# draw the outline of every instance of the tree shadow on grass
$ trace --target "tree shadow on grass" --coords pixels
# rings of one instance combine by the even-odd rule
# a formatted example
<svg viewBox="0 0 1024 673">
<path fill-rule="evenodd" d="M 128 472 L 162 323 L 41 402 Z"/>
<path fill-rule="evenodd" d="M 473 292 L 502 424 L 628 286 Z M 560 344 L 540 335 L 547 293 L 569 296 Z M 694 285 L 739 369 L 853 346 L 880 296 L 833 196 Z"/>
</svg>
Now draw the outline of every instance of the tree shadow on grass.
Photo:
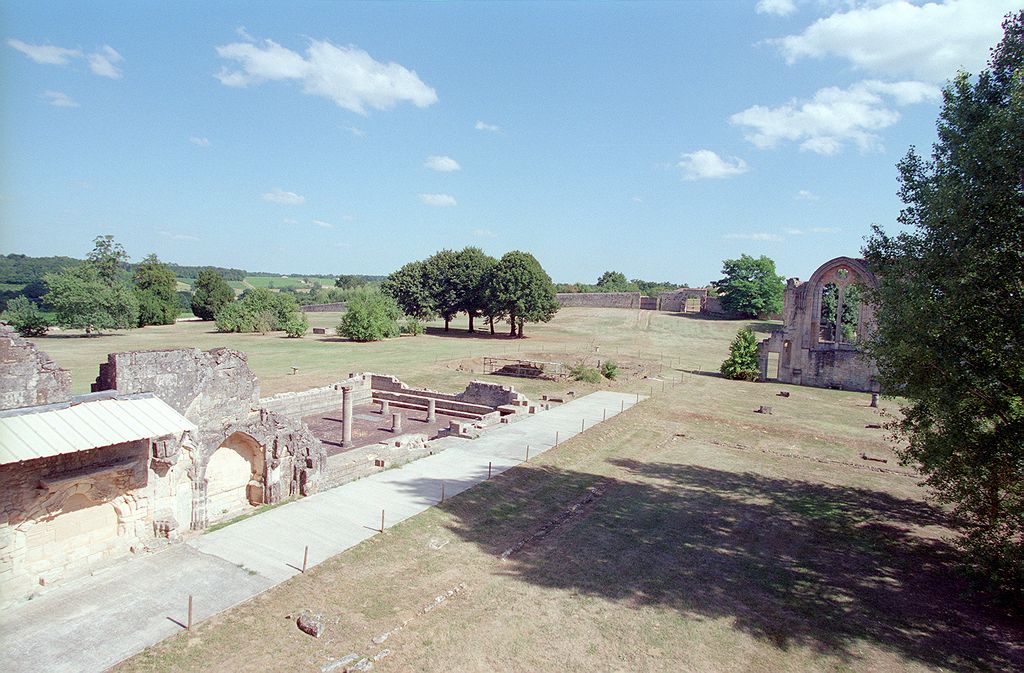
<svg viewBox="0 0 1024 673">
<path fill-rule="evenodd" d="M 474 332 L 470 332 L 465 328 L 460 328 L 452 327 L 446 332 L 443 327 L 427 326 L 425 328 L 424 333 L 429 335 L 450 338 L 458 338 L 488 340 L 512 340 L 517 338 L 508 334 L 507 326 L 504 330 L 498 329 L 495 334 L 491 334 L 488 327 L 485 324 L 483 328 L 477 328 Z"/>
<path fill-rule="evenodd" d="M 540 529 L 597 483 L 605 494 L 502 563 L 500 572 L 533 584 L 595 596 L 633 606 L 663 606 L 698 619 L 730 618 L 733 628 L 783 650 L 801 646 L 854 662 L 863 641 L 925 664 L 960 670 L 1024 670 L 1024 624 L 988 608 L 953 571 L 957 551 L 945 542 L 915 534 L 919 526 L 946 524 L 945 514 L 933 506 L 877 491 L 676 464 L 613 460 L 626 474 L 618 480 L 542 466 L 515 470 L 446 502 L 444 508 L 456 516 L 452 531 L 496 556 Z M 409 489 L 427 492 L 437 485 L 425 482 Z"/>
</svg>

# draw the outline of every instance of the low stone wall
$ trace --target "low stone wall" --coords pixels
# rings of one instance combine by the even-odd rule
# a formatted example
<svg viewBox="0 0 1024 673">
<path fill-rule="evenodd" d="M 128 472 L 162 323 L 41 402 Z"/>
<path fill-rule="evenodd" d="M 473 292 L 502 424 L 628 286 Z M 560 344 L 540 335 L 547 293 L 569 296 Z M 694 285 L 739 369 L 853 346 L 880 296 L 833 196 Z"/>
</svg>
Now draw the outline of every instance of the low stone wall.
<svg viewBox="0 0 1024 673">
<path fill-rule="evenodd" d="M 342 388 L 348 386 L 352 388 L 354 405 L 363 404 L 371 401 L 371 391 L 369 378 L 360 375 L 327 386 L 299 392 L 291 392 L 281 393 L 268 398 L 262 398 L 259 402 L 260 407 L 294 418 L 300 418 L 313 414 L 318 414 L 341 408 L 342 402 Z"/>
<path fill-rule="evenodd" d="M 408 393 L 398 393 L 386 391 L 373 391 L 374 401 L 385 400 L 397 407 L 420 409 L 426 409 L 428 405 L 427 399 L 434 399 L 436 411 L 472 418 L 480 419 L 489 414 L 496 413 L 493 408 L 489 407 L 433 397 L 428 395 L 423 395 Z"/>
<path fill-rule="evenodd" d="M 436 449 L 430 445 L 425 434 L 413 433 L 399 436 L 384 442 L 366 446 L 332 456 L 327 459 L 327 468 L 325 472 L 325 488 L 332 488 L 370 475 L 392 467 L 396 467 L 432 454 Z"/>
<path fill-rule="evenodd" d="M 691 298 L 700 300 L 703 305 L 708 295 L 708 288 L 688 288 L 684 287 L 668 292 L 658 294 L 659 309 L 663 311 L 674 312 L 684 312 L 686 308 L 686 301 Z"/>
<path fill-rule="evenodd" d="M 562 307 L 611 308 L 620 308 L 639 309 L 641 302 L 641 292 L 612 292 L 610 293 L 559 293 L 555 296 Z"/>
<path fill-rule="evenodd" d="M 347 310 L 347 302 L 335 302 L 337 303 L 317 304 L 299 306 L 302 312 L 343 312 Z"/>
<path fill-rule="evenodd" d="M 483 381 L 472 381 L 462 393 L 452 394 L 426 389 L 411 388 L 392 375 L 368 374 L 375 397 L 379 397 L 378 391 L 411 395 L 438 400 L 438 408 L 443 408 L 440 401 L 478 405 L 494 409 L 508 405 L 526 410 L 528 406 L 528 399 L 512 387 Z"/>
<path fill-rule="evenodd" d="M 7 325 L 0 323 L 0 409 L 8 409 L 67 401 L 70 397 L 71 373 L 67 370 L 61 368 L 44 352 L 37 351 L 33 344 L 22 338 Z"/>
</svg>

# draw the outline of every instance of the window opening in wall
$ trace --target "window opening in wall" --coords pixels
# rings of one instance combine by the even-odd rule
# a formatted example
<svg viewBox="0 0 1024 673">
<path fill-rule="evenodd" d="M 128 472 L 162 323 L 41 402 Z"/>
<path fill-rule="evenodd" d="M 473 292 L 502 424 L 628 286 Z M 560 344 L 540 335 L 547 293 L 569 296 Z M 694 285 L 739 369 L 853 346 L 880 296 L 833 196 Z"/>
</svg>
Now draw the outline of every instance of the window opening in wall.
<svg viewBox="0 0 1024 673">
<path fill-rule="evenodd" d="M 859 336 L 858 332 L 861 300 L 861 290 L 859 285 L 851 284 L 844 287 L 843 298 L 843 306 L 841 326 L 841 338 L 844 343 L 856 343 Z"/>
<path fill-rule="evenodd" d="M 836 342 L 836 319 L 839 297 L 839 289 L 837 285 L 833 283 L 828 283 L 822 287 L 820 304 L 821 308 L 819 319 L 819 342 L 828 343 L 832 343 Z"/>
</svg>

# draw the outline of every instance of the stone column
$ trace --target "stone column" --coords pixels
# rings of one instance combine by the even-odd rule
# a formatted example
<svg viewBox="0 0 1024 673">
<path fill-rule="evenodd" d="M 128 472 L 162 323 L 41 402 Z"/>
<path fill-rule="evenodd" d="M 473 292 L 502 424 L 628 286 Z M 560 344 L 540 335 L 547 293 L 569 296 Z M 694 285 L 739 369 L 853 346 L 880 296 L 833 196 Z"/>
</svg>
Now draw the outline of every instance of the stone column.
<svg viewBox="0 0 1024 673">
<path fill-rule="evenodd" d="M 392 415 L 392 430 L 396 435 L 402 431 L 402 414 L 399 412 L 394 412 Z"/>
<path fill-rule="evenodd" d="M 427 422 L 432 423 L 436 421 L 436 400 L 432 398 L 428 398 Z"/>
<path fill-rule="evenodd" d="M 389 404 L 388 400 L 384 399 L 379 401 L 381 406 L 380 411 L 381 415 L 387 417 L 390 413 Z"/>
<path fill-rule="evenodd" d="M 350 387 L 342 387 L 343 427 L 342 446 L 346 448 L 351 446 L 352 442 L 353 406 L 352 391 Z"/>
</svg>

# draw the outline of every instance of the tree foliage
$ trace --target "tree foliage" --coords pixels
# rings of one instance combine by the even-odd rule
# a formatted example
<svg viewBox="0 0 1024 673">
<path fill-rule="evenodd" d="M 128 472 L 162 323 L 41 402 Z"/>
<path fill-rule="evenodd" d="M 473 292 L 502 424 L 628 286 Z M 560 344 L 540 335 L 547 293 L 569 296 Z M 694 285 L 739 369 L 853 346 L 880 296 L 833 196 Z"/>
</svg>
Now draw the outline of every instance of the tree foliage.
<svg viewBox="0 0 1024 673">
<path fill-rule="evenodd" d="M 395 300 L 405 314 L 418 320 L 431 320 L 436 314 L 432 298 L 427 288 L 425 276 L 424 261 L 415 261 L 406 264 L 385 278 L 381 285 L 381 291 Z"/>
<path fill-rule="evenodd" d="M 898 450 L 901 460 L 919 467 L 940 499 L 953 505 L 964 534 L 961 541 L 974 568 L 1020 599 L 1024 587 L 1024 308 L 1024 11 L 1004 21 L 1004 38 L 992 52 L 989 66 L 974 80 L 962 72 L 945 88 L 931 160 L 922 159 L 912 148 L 898 166 L 904 207 L 898 221 L 909 230 L 891 237 L 876 227 L 863 252 L 881 280 L 872 297 L 877 306 L 877 330 L 868 344 L 885 391 L 905 398 L 902 417 L 893 426 L 904 443 Z"/>
<path fill-rule="evenodd" d="M 104 235 L 94 238 L 94 249 L 87 255 L 87 262 L 96 272 L 104 283 L 112 285 L 126 276 L 129 257 L 122 245 L 114 240 L 113 235 Z"/>
<path fill-rule="evenodd" d="M 511 326 L 510 335 L 523 338 L 523 322 L 547 322 L 551 320 L 559 308 L 553 283 L 538 261 L 529 252 L 511 251 L 503 256 L 492 268 L 487 285 L 487 303 L 491 316 L 507 319 Z"/>
<path fill-rule="evenodd" d="M 132 277 L 139 303 L 139 319 L 138 326 L 174 324 L 179 312 L 179 301 L 176 289 L 177 281 L 169 266 L 160 262 L 155 253 L 149 255 L 139 264 L 135 266 Z"/>
<path fill-rule="evenodd" d="M 721 297 L 722 306 L 726 311 L 738 313 L 751 317 L 761 317 L 781 312 L 784 287 L 784 278 L 776 273 L 774 261 L 763 255 L 757 258 L 744 254 L 738 259 L 724 260 L 722 271 L 724 278 L 714 283 Z"/>
<path fill-rule="evenodd" d="M 459 309 L 467 314 L 469 319 L 469 331 L 474 332 L 474 318 L 487 314 L 487 289 L 490 273 L 497 261 L 477 247 L 467 247 L 457 253 L 457 284 L 460 297 Z"/>
<path fill-rule="evenodd" d="M 226 305 L 215 316 L 218 332 L 257 332 L 264 333 L 282 330 L 291 322 L 297 319 L 298 305 L 292 295 L 274 292 L 265 288 L 258 288 L 245 292 L 239 300 Z"/>
<path fill-rule="evenodd" d="M 436 253 L 423 262 L 423 281 L 432 306 L 438 315 L 445 321 L 445 331 L 449 331 L 450 321 L 462 310 L 463 290 L 460 268 L 461 261 L 458 254 L 452 250 L 444 249 Z"/>
<path fill-rule="evenodd" d="M 84 329 L 87 335 L 91 335 L 96 331 L 106 329 L 129 329 L 137 326 L 139 309 L 136 297 L 130 285 L 122 281 L 108 282 L 92 264 L 84 264 L 56 274 L 46 275 L 46 281 L 49 291 L 45 298 L 56 314 L 58 324 L 62 327 Z"/>
<path fill-rule="evenodd" d="M 7 322 L 23 337 L 36 337 L 44 335 L 50 327 L 50 323 L 38 309 L 35 303 L 26 297 L 20 296 L 12 299 L 8 302 L 7 308 L 0 317 Z"/>
<path fill-rule="evenodd" d="M 193 313 L 202 320 L 214 320 L 217 314 L 228 304 L 234 301 L 235 295 L 233 290 L 219 273 L 212 269 L 204 269 L 199 272 L 197 280 L 194 285 L 191 305 Z"/>
<path fill-rule="evenodd" d="M 726 378 L 735 380 L 756 381 L 759 375 L 759 371 L 757 354 L 758 348 L 757 340 L 753 331 L 747 327 L 738 331 L 730 347 L 730 356 L 721 364 L 720 371 Z"/>
<path fill-rule="evenodd" d="M 354 341 L 365 342 L 377 341 L 398 336 L 400 332 L 398 320 L 401 316 L 401 310 L 393 298 L 380 292 L 368 291 L 360 294 L 349 301 L 347 310 L 337 328 L 337 333 Z"/>
</svg>

